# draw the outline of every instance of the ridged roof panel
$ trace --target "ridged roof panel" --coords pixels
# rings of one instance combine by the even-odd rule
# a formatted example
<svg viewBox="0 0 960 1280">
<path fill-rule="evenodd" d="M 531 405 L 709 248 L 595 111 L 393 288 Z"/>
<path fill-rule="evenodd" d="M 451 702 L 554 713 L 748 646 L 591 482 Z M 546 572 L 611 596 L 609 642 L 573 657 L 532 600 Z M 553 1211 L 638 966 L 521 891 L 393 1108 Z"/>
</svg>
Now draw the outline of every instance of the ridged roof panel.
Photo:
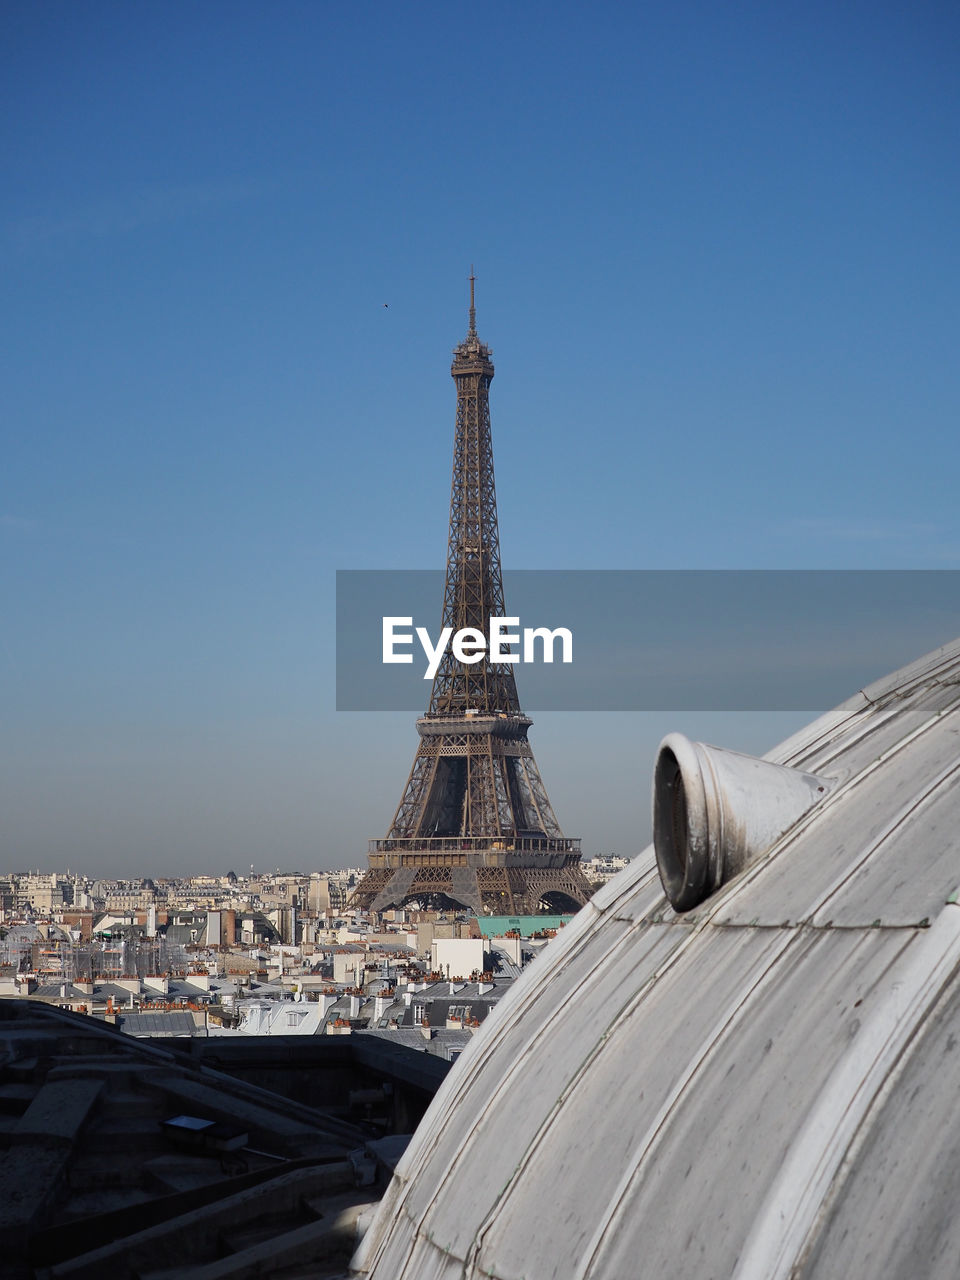
<svg viewBox="0 0 960 1280">
<path fill-rule="evenodd" d="M 665 902 L 650 849 L 594 898 L 515 984 L 448 1078 L 413 1141 L 355 1263 L 378 1280 L 549 1280 L 617 1279 L 643 1271 L 651 1275 L 771 1277 L 882 1274 L 889 1277 L 954 1276 L 959 1230 L 953 1222 L 960 1123 L 953 1118 L 960 1079 L 960 905 L 947 902 L 960 883 L 960 641 L 860 693 L 768 755 L 838 780 L 827 796 L 751 868 L 689 914 L 677 917 Z"/>
</svg>

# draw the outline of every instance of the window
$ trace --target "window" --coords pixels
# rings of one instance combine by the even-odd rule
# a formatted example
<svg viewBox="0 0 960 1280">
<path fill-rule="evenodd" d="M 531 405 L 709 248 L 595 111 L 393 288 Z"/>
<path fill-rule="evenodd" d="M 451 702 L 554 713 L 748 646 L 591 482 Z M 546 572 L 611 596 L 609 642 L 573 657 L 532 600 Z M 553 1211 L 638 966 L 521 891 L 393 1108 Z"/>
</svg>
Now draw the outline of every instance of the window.
<svg viewBox="0 0 960 1280">
<path fill-rule="evenodd" d="M 426 1012 L 426 1006 L 422 1004 L 413 1004 L 413 1026 L 422 1026 L 423 1024 Z"/>
</svg>

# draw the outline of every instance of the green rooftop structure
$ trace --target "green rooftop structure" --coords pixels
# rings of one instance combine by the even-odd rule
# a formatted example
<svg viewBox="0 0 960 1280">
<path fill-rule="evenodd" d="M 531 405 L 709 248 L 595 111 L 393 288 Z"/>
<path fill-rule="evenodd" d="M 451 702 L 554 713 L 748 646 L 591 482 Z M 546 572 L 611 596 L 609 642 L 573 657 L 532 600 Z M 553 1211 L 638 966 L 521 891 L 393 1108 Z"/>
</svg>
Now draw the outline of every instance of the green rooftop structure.
<svg viewBox="0 0 960 1280">
<path fill-rule="evenodd" d="M 524 937 L 529 937 L 547 930 L 556 930 L 564 926 L 574 917 L 570 914 L 558 915 L 542 915 L 503 916 L 488 916 L 476 917 L 483 937 L 494 937 L 503 936 L 511 932 L 517 932 Z"/>
</svg>

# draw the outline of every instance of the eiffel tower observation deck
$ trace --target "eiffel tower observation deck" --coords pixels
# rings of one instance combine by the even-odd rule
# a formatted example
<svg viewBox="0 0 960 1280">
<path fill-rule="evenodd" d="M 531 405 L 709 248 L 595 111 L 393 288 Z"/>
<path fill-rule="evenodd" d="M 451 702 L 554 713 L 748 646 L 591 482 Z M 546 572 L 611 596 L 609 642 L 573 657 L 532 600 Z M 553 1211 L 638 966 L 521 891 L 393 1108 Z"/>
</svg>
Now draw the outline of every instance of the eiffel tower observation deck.
<svg viewBox="0 0 960 1280">
<path fill-rule="evenodd" d="M 565 837 L 551 806 L 527 737 L 532 721 L 521 711 L 512 664 L 482 660 L 468 664 L 457 659 L 448 645 L 434 677 L 428 710 L 417 722 L 420 741 L 405 789 L 386 837 L 370 842 L 369 869 L 351 899 L 351 905 L 375 912 L 414 903 L 426 908 L 467 908 L 478 914 L 527 914 L 578 909 L 591 895 L 580 865 L 580 839 Z M 491 617 L 505 617 L 489 407 L 489 389 L 494 373 L 490 348 L 479 340 L 475 326 L 474 275 L 470 276 L 469 328 L 465 339 L 455 347 L 451 372 L 456 384 L 457 402 L 449 533 L 442 624 L 455 632 L 468 627 L 486 633 Z"/>
</svg>

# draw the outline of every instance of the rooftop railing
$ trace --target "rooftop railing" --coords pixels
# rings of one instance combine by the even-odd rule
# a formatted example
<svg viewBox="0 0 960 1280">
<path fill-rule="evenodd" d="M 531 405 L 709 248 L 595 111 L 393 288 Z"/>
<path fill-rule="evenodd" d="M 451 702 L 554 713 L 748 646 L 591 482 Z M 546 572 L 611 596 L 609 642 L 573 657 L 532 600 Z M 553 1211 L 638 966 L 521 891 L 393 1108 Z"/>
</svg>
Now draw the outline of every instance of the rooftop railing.
<svg viewBox="0 0 960 1280">
<path fill-rule="evenodd" d="M 447 852 L 483 852 L 491 850 L 510 852 L 537 853 L 564 853 L 579 854 L 581 850 L 581 838 L 537 836 L 512 837 L 508 836 L 493 837 L 458 836 L 454 837 L 435 837 L 389 838 L 370 840 L 369 853 L 410 852 L 442 853 Z"/>
</svg>

